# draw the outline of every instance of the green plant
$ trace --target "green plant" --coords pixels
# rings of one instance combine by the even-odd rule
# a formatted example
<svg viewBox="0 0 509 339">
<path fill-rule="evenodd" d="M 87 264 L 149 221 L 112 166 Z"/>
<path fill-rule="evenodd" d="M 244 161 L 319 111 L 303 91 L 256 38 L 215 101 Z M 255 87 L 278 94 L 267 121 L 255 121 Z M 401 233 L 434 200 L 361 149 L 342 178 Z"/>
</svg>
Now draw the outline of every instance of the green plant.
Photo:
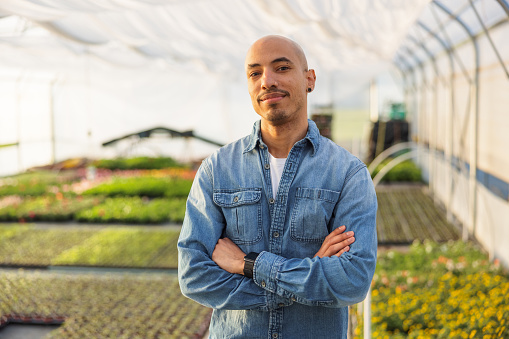
<svg viewBox="0 0 509 339">
<path fill-rule="evenodd" d="M 169 221 L 172 218 L 177 218 L 173 221 L 180 221 L 181 205 L 184 204 L 182 199 L 174 200 L 162 198 L 151 199 L 136 197 L 125 197 L 107 198 L 103 203 L 86 210 L 82 210 L 76 214 L 76 220 L 83 222 L 118 223 L 160 223 Z M 174 207 L 179 208 L 179 210 L 169 212 Z"/>
<path fill-rule="evenodd" d="M 180 198 L 176 198 L 172 199 L 167 199 L 167 203 L 165 206 L 169 213 L 169 220 L 173 222 L 181 222 L 184 220 L 186 209 L 186 199 Z"/>
<path fill-rule="evenodd" d="M 171 240 L 176 240 L 168 236 L 168 232 L 155 232 L 138 228 L 117 228 L 113 229 L 106 229 L 99 232 L 90 237 L 77 246 L 75 246 L 63 252 L 52 260 L 53 265 L 117 266 L 126 267 L 149 267 L 154 256 L 161 251 L 163 247 L 175 245 Z M 164 266 L 168 266 L 167 260 Z"/>
<path fill-rule="evenodd" d="M 90 236 L 94 234 L 94 230 L 84 229 L 69 229 L 64 232 L 58 229 L 53 229 L 35 228 L 31 226 L 8 225 L 0 227 L 0 264 L 5 265 L 28 266 L 46 266 L 50 265 L 52 259 L 63 251 L 81 243 Z"/>
<path fill-rule="evenodd" d="M 59 227 L 37 227 L 33 225 L 25 225 L 14 224 L 0 226 L 0 265 L 33 266 L 65 265 L 82 266 L 138 267 L 177 268 L 177 239 L 180 232 L 164 229 L 153 229 L 145 227 L 110 227 L 106 228 L 86 227 L 66 227 L 64 231 Z"/>
<path fill-rule="evenodd" d="M 0 196 L 14 195 L 25 196 L 37 196 L 51 193 L 49 187 L 58 187 L 77 180 L 76 172 L 72 171 L 60 172 L 53 171 L 41 170 L 37 171 L 24 173 L 0 179 Z"/>
<path fill-rule="evenodd" d="M 175 167 L 184 167 L 175 160 L 169 157 L 159 157 L 155 158 L 149 157 L 134 157 L 132 158 L 127 158 L 105 159 L 98 160 L 94 161 L 92 165 L 98 168 L 102 168 L 114 170 L 118 169 L 122 170 L 131 169 L 159 169 Z"/>
<path fill-rule="evenodd" d="M 89 208 L 100 203 L 104 199 L 101 197 L 63 196 L 64 195 L 46 195 L 37 197 L 27 197 L 6 206 L 0 208 L 0 221 L 67 221 L 73 219 L 75 214 L 81 210 Z"/>
<path fill-rule="evenodd" d="M 442 244 L 427 241 L 423 243 L 414 243 L 408 253 L 393 251 L 381 253 L 373 282 L 372 293 L 372 322 L 374 338 L 491 338 L 504 338 L 509 336 L 509 328 L 506 321 L 509 317 L 509 306 L 506 301 L 509 296 L 509 275 L 502 271 L 498 263 L 490 263 L 485 254 L 475 245 L 459 241 Z M 362 337 L 362 317 L 358 317 L 361 323 L 355 331 L 358 338 Z"/>
<path fill-rule="evenodd" d="M 172 179 L 169 183 L 164 194 L 165 197 L 171 198 L 175 197 L 186 198 L 189 194 L 193 181 L 192 180 L 184 179 Z"/>
<path fill-rule="evenodd" d="M 420 168 L 415 165 L 412 161 L 408 160 L 397 165 L 393 168 L 383 177 L 382 182 L 418 182 L 422 181 L 422 174 Z M 387 159 L 376 167 L 372 174 L 373 179 L 383 167 L 389 163 L 393 159 Z"/>
<path fill-rule="evenodd" d="M 138 176 L 136 177 L 122 178 L 118 177 L 85 191 L 83 194 L 88 195 L 122 196 L 170 197 L 186 197 L 189 193 L 192 184 L 191 180 L 167 177 L 159 178 L 161 177 Z"/>
</svg>

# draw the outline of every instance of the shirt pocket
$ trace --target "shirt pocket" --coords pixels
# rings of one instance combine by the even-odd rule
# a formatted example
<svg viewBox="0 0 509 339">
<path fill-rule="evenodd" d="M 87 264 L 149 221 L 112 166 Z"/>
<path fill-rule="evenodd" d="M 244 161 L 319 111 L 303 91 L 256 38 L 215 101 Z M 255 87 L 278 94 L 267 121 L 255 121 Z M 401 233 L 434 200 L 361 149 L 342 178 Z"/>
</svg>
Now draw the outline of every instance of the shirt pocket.
<svg viewBox="0 0 509 339">
<path fill-rule="evenodd" d="M 245 189 L 227 190 L 214 190 L 213 199 L 216 204 L 221 207 L 226 221 L 226 228 L 225 235 L 238 245 L 245 244 L 253 244 L 261 240 L 262 236 L 262 216 L 261 201 L 262 192 L 261 188 L 243 188 Z"/>
<path fill-rule="evenodd" d="M 296 241 L 305 242 L 322 242 L 329 233 L 328 225 L 333 213 L 334 208 L 340 196 L 340 192 L 330 190 L 314 188 L 297 188 L 295 203 L 292 214 L 291 223 L 291 238 Z"/>
</svg>

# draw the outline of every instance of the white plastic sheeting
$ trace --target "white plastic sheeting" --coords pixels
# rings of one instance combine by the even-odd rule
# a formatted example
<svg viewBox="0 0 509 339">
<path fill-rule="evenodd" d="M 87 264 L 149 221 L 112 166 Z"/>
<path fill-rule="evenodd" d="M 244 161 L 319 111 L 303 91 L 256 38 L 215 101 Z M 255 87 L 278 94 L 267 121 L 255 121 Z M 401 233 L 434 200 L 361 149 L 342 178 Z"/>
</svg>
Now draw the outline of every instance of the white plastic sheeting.
<svg viewBox="0 0 509 339">
<path fill-rule="evenodd" d="M 421 153 L 418 162 L 424 171 L 436 200 L 444 203 L 450 220 L 455 220 L 463 226 L 464 237 L 473 236 L 489 251 L 491 258 L 498 258 L 509 268 L 509 248 L 507 244 L 509 233 L 509 159 L 507 155 L 509 116 L 506 111 L 509 104 L 509 45 L 506 40 L 509 33 L 509 3 L 505 0 L 434 0 L 426 7 L 398 49 L 394 60 L 403 75 L 408 107 L 411 114 L 414 139 L 418 142 Z"/>
<path fill-rule="evenodd" d="M 127 148 L 105 149 L 100 146 L 102 142 L 133 132 L 158 126 L 184 131 L 191 129 L 204 137 L 226 143 L 249 133 L 252 123 L 257 117 L 252 109 L 247 90 L 243 66 L 245 54 L 250 44 L 260 37 L 269 34 L 281 34 L 297 40 L 307 53 L 309 65 L 317 71 L 317 90 L 309 95 L 310 106 L 336 104 L 344 100 L 351 100 L 359 89 L 365 89 L 373 75 L 387 68 L 402 38 L 428 1 L 382 0 L 375 1 L 315 0 L 89 0 L 1 0 L 0 5 L 0 80 L 2 109 L 0 115 L 0 146 L 18 142 L 18 146 L 0 148 L 0 175 L 21 171 L 29 167 L 76 156 L 102 156 L 115 155 Z M 169 144 L 151 145 L 151 153 L 166 154 L 188 159 L 206 156 L 212 149 L 198 141 L 173 142 Z"/>
<path fill-rule="evenodd" d="M 321 66 L 324 70 L 349 69 L 391 59 L 402 38 L 427 1 L 406 1 L 402 0 L 382 1 L 359 1 L 267 0 L 250 1 L 224 0 L 193 1 L 189 0 L 160 1 L 130 0 L 3 0 L 0 4 L 0 14 L 19 16 L 36 23 L 55 34 L 85 46 L 77 47 L 69 42 L 63 44 L 75 54 L 84 50 L 112 63 L 136 67 L 141 65 L 139 56 L 164 60 L 169 64 L 194 64 L 216 72 L 224 72 L 230 76 L 239 74 L 238 69 L 242 70 L 244 55 L 249 44 L 262 35 L 278 33 L 289 36 L 300 42 L 306 49 L 311 64 Z M 19 46 L 20 38 L 6 39 L 2 43 Z M 37 41 L 24 41 L 22 45 L 28 47 Z"/>
</svg>

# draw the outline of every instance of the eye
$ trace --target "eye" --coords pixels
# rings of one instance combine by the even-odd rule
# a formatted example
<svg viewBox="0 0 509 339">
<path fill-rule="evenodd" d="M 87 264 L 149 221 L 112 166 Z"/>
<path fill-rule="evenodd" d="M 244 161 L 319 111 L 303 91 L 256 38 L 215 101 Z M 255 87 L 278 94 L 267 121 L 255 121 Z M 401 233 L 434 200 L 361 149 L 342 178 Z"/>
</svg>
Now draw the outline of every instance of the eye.
<svg viewBox="0 0 509 339">
<path fill-rule="evenodd" d="M 250 73 L 249 72 L 249 77 L 252 78 L 257 76 L 261 73 L 254 71 Z"/>
<path fill-rule="evenodd" d="M 276 69 L 279 71 L 285 71 L 290 69 L 290 67 L 285 65 L 283 66 L 281 66 Z"/>
</svg>

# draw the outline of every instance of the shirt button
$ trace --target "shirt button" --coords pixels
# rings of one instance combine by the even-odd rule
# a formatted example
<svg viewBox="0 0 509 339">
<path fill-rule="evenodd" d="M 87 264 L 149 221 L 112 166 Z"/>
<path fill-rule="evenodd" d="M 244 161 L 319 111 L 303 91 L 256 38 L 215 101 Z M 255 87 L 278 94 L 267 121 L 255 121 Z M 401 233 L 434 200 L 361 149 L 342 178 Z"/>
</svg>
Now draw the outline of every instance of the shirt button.
<svg viewBox="0 0 509 339">
<path fill-rule="evenodd" d="M 236 202 L 238 202 L 239 198 L 236 196 L 235 196 L 233 201 Z"/>
<path fill-rule="evenodd" d="M 273 333 L 272 336 L 274 339 L 278 338 L 278 333 Z"/>
<path fill-rule="evenodd" d="M 260 148 L 263 149 L 265 148 L 264 145 L 260 145 Z"/>
<path fill-rule="evenodd" d="M 279 236 L 279 234 L 277 231 L 273 233 L 273 236 L 276 238 L 280 237 Z"/>
<path fill-rule="evenodd" d="M 270 198 L 269 201 L 270 204 L 272 204 L 276 201 L 272 198 Z"/>
<path fill-rule="evenodd" d="M 270 169 L 270 165 L 268 163 L 264 165 L 265 169 L 268 169 L 266 170 Z"/>
<path fill-rule="evenodd" d="M 262 280 L 261 285 L 261 286 L 265 288 L 266 286 L 266 284 L 264 280 Z"/>
<path fill-rule="evenodd" d="M 284 307 L 284 303 L 279 303 L 278 306 L 280 307 Z"/>
<path fill-rule="evenodd" d="M 293 296 L 291 299 L 292 302 L 295 302 L 296 300 L 295 296 L 294 298 Z"/>
</svg>

